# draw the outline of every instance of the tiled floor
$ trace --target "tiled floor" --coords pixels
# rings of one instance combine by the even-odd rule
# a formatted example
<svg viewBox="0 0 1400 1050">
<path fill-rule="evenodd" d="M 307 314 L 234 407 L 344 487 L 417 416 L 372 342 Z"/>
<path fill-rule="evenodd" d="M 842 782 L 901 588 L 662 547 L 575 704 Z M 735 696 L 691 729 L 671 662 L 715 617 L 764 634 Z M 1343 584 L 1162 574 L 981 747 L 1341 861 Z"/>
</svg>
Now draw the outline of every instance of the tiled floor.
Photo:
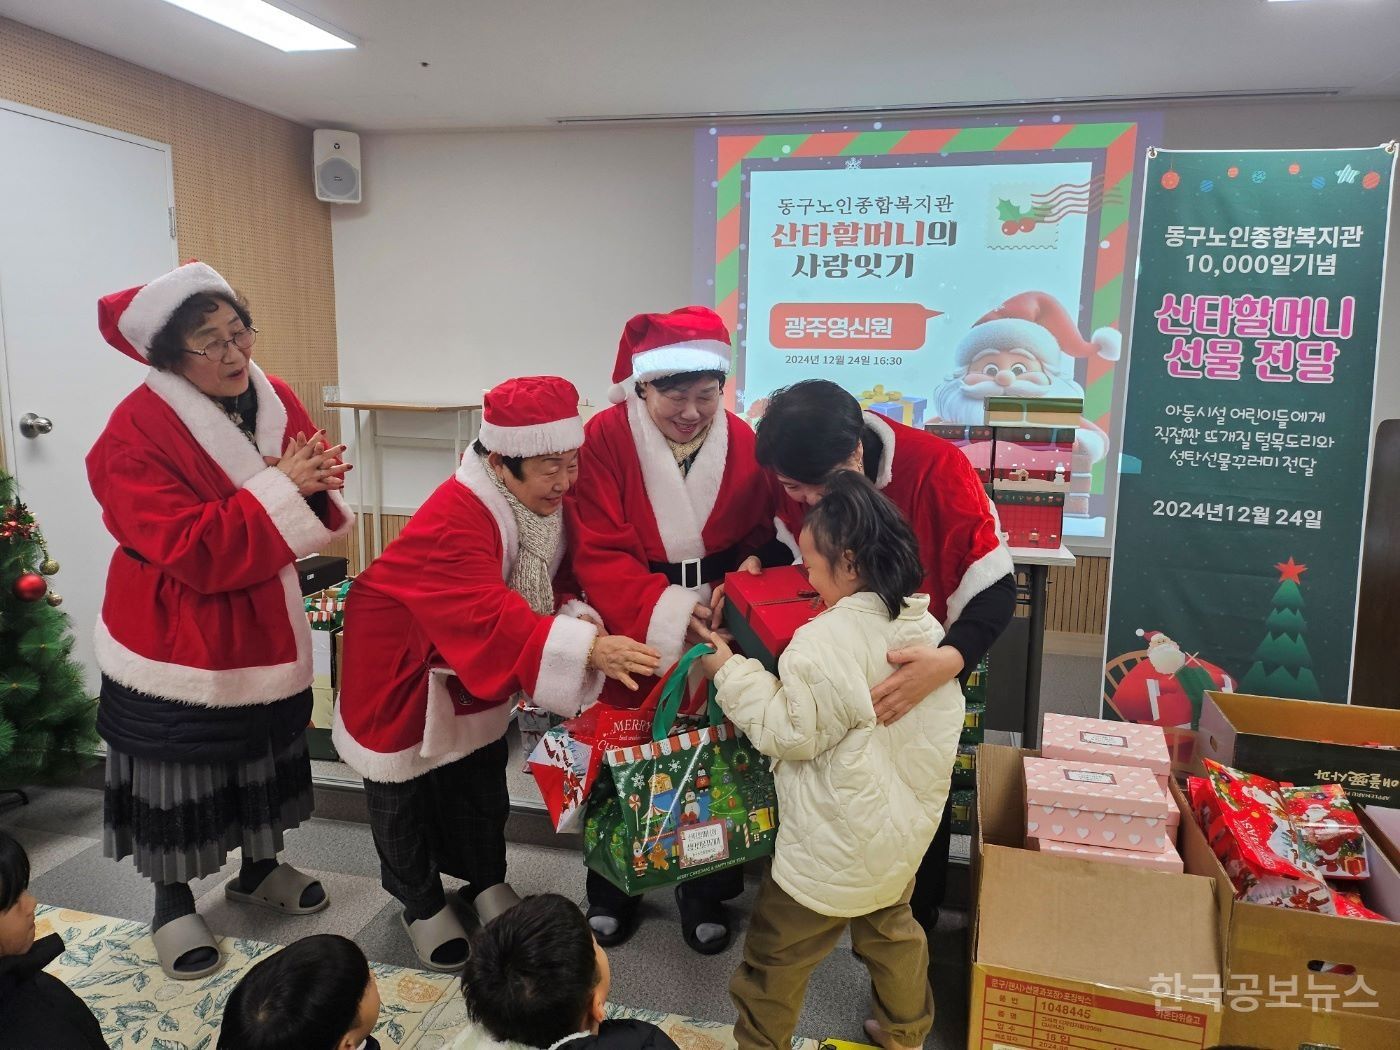
<svg viewBox="0 0 1400 1050">
<path fill-rule="evenodd" d="M 399 908 L 379 886 L 377 860 L 368 827 L 359 823 L 316 818 L 288 836 L 285 859 L 325 880 L 333 906 L 318 915 L 298 918 L 226 903 L 221 889 L 239 859 L 234 854 L 224 872 L 194 884 L 197 905 L 217 935 L 283 944 L 311 932 L 337 932 L 356 939 L 374 962 L 409 968 L 417 965 L 398 921 Z M 31 791 L 31 805 L 0 810 L 0 822 L 25 845 L 33 865 L 32 890 L 41 903 L 144 923 L 150 919 L 151 888 L 130 864 L 104 860 L 101 847 L 102 794 L 97 789 L 69 788 Z M 734 1016 L 725 985 L 740 957 L 741 935 L 723 955 L 705 958 L 692 953 L 681 943 L 674 899 L 661 892 L 647 899 L 643 926 L 629 943 L 611 951 L 615 1003 L 729 1023 Z M 815 973 L 798 1030 L 802 1035 L 863 1041 L 861 1023 L 868 1014 L 869 988 L 864 968 L 844 943 Z M 966 1045 L 966 923 L 962 913 L 946 912 L 931 945 L 931 976 L 939 1008 L 936 1029 L 926 1046 L 951 1048 Z M 521 893 L 556 892 L 583 902 L 583 866 L 573 851 L 511 843 L 510 880 Z M 1044 687 L 1045 709 L 1087 714 L 1097 695 L 1098 661 L 1094 658 L 1046 657 Z M 751 907 L 755 884 L 732 907 L 740 923 Z"/>
</svg>

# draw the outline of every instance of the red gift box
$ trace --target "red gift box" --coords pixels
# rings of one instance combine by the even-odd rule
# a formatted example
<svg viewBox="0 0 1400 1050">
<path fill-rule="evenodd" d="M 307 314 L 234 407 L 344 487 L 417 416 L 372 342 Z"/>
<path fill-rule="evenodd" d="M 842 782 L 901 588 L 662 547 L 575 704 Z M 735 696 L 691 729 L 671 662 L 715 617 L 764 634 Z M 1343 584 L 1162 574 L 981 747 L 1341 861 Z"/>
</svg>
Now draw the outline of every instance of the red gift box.
<svg viewBox="0 0 1400 1050">
<path fill-rule="evenodd" d="M 771 673 L 776 673 L 778 658 L 797 630 L 821 612 L 824 607 L 802 568 L 795 565 L 766 569 L 760 576 L 742 572 L 728 574 L 725 582 L 726 624 L 743 654 L 758 659 Z"/>
</svg>

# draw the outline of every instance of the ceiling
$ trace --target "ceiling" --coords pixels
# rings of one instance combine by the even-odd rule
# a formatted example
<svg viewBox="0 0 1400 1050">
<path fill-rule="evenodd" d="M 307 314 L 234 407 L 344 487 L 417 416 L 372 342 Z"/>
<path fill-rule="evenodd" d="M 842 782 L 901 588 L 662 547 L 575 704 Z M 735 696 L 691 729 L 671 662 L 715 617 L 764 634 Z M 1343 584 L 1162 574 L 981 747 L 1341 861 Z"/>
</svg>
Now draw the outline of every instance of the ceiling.
<svg viewBox="0 0 1400 1050">
<path fill-rule="evenodd" d="M 297 0 L 295 7 L 357 39 L 355 51 L 285 54 L 157 0 L 0 0 L 0 14 L 301 123 L 362 131 L 539 126 L 561 118 L 879 108 L 915 105 L 1334 89 L 1364 97 L 1400 97 L 1400 0 L 997 0 L 787 0 Z"/>
</svg>

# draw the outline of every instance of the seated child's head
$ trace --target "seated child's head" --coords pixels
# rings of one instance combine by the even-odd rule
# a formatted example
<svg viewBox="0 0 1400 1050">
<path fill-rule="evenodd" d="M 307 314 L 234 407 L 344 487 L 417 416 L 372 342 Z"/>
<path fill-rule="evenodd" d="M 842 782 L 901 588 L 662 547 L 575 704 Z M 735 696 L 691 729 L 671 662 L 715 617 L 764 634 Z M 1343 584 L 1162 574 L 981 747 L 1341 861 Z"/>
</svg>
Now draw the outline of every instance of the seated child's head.
<svg viewBox="0 0 1400 1050">
<path fill-rule="evenodd" d="M 28 892 L 30 865 L 27 855 L 20 843 L 5 831 L 0 830 L 0 957 L 25 955 L 34 946 L 36 899 Z"/>
<path fill-rule="evenodd" d="M 226 1003 L 217 1050 L 355 1050 L 369 1039 L 380 1014 L 380 995 L 365 955 L 355 943 L 341 936 L 325 934 L 305 937 L 257 963 L 243 975 Z"/>
<path fill-rule="evenodd" d="M 821 499 L 807 514 L 798 545 L 812 585 L 827 607 L 836 604 L 840 599 L 865 590 L 878 594 L 894 620 L 903 608 L 903 598 L 916 592 L 924 578 L 917 540 L 901 513 L 864 475 L 850 470 L 838 470 L 827 479 Z"/>
<path fill-rule="evenodd" d="M 529 897 L 489 923 L 475 935 L 463 976 L 463 989 L 470 1018 L 483 1026 L 494 1039 L 547 1048 L 559 1040 L 582 1031 L 592 1031 L 602 1022 L 610 984 L 610 971 L 606 955 L 596 943 L 585 917 L 571 901 L 554 893 Z"/>
</svg>

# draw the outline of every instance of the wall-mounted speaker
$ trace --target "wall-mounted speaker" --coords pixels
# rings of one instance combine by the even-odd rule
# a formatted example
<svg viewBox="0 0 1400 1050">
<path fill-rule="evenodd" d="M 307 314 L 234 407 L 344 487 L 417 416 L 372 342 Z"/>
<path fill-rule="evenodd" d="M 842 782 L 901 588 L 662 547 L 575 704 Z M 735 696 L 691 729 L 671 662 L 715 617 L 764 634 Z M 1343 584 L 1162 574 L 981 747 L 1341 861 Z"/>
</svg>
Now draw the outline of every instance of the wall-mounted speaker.
<svg viewBox="0 0 1400 1050">
<path fill-rule="evenodd" d="M 360 203 L 362 198 L 360 142 L 357 133 L 327 129 L 316 129 L 313 134 L 313 160 L 316 197 L 321 201 L 342 204 Z"/>
</svg>

